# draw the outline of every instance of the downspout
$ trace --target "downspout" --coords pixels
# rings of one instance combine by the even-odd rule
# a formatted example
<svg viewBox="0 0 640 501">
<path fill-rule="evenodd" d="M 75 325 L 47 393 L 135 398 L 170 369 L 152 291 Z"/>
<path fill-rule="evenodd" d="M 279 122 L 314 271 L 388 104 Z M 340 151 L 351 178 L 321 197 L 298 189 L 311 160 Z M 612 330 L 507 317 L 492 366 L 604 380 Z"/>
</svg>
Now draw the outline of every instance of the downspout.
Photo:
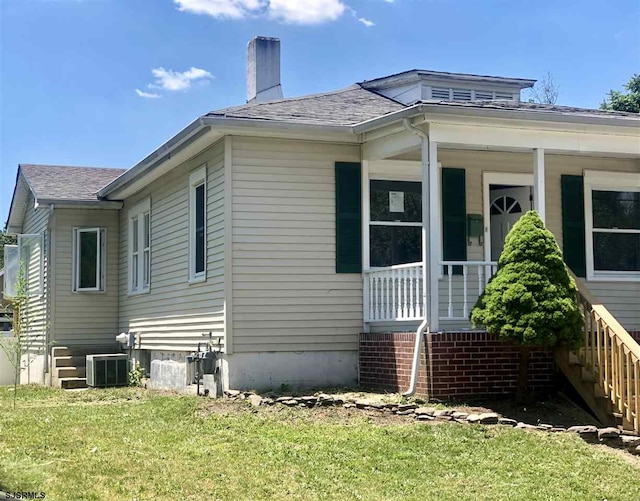
<svg viewBox="0 0 640 501">
<path fill-rule="evenodd" d="M 48 210 L 47 219 L 46 261 L 46 273 L 47 271 L 46 282 L 44 275 L 45 271 L 44 266 L 42 271 L 43 277 L 43 293 L 45 296 L 45 321 L 44 332 L 45 336 L 44 347 L 43 380 L 46 385 L 50 385 L 51 380 L 50 367 L 50 339 L 51 317 L 51 301 L 49 288 L 51 284 L 50 270 L 51 268 L 51 259 L 52 225 L 54 214 L 55 205 L 51 203 Z M 47 375 L 49 372 L 49 377 L 47 382 Z"/>
<path fill-rule="evenodd" d="M 430 172 L 429 136 L 426 132 L 412 125 L 409 119 L 405 118 L 402 123 L 406 130 L 415 134 L 421 138 L 421 150 L 422 194 L 421 198 L 422 206 L 422 278 L 423 282 L 422 295 L 422 305 L 424 314 L 424 318 L 416 332 L 412 365 L 412 369 L 409 389 L 402 395 L 408 397 L 414 395 L 416 391 L 420 364 L 420 355 L 424 331 L 428 329 L 430 321 L 429 303 L 427 290 L 430 283 L 430 277 L 431 271 L 428 267 L 427 253 L 430 248 L 430 210 L 429 205 L 430 181 L 429 170 Z"/>
</svg>

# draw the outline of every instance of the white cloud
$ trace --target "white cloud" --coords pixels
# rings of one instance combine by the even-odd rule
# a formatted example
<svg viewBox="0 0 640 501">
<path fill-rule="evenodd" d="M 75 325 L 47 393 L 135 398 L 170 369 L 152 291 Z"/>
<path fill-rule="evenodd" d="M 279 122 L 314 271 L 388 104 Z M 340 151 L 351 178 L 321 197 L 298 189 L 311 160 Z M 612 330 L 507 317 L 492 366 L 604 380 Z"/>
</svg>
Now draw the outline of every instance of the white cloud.
<svg viewBox="0 0 640 501">
<path fill-rule="evenodd" d="M 257 14 L 265 8 L 267 0 L 174 0 L 180 11 L 209 15 L 213 17 L 220 18 L 240 19 L 248 16 Z"/>
<path fill-rule="evenodd" d="M 303 25 L 318 24 L 329 21 L 335 21 L 347 10 L 347 6 L 340 0 L 174 0 L 180 11 L 208 15 L 216 18 L 239 19 L 250 17 L 266 17 L 286 23 Z"/>
<path fill-rule="evenodd" d="M 297 24 L 319 24 L 328 21 L 335 21 L 346 11 L 346 5 L 339 0 L 270 0 L 268 9 L 269 17 L 280 20 L 286 23 Z"/>
<path fill-rule="evenodd" d="M 375 25 L 376 24 L 372 21 L 362 17 L 358 18 L 358 21 L 365 25 L 367 27 L 371 27 Z"/>
<path fill-rule="evenodd" d="M 383 0 L 387 3 L 394 3 L 395 0 Z"/>
<path fill-rule="evenodd" d="M 186 90 L 191 87 L 191 83 L 195 80 L 201 80 L 212 79 L 214 75 L 203 69 L 192 67 L 188 70 L 183 72 L 179 72 L 171 70 L 167 70 L 162 67 L 152 69 L 152 73 L 156 80 L 153 84 L 149 84 L 149 88 L 161 88 L 170 91 L 175 91 Z"/>
<path fill-rule="evenodd" d="M 151 98 L 155 99 L 156 98 L 160 98 L 160 95 L 158 94 L 145 92 L 140 90 L 136 88 L 135 91 L 138 96 L 144 98 Z"/>
</svg>

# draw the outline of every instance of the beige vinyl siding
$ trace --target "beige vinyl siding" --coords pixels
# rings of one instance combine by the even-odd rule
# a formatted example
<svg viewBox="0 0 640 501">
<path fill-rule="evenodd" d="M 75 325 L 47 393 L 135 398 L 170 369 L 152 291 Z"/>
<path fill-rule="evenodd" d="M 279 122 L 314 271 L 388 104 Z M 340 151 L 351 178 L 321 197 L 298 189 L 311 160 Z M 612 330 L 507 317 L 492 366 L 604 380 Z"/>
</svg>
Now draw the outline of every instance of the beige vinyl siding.
<svg viewBox="0 0 640 501">
<path fill-rule="evenodd" d="M 362 279 L 360 274 L 335 274 L 335 197 L 334 166 L 336 161 L 360 161 L 360 153 L 356 146 L 297 141 L 234 137 L 232 157 L 233 167 L 233 321 L 235 352 L 353 350 L 358 349 L 358 335 L 362 328 Z"/>
<path fill-rule="evenodd" d="M 54 339 L 57 346 L 78 345 L 111 345 L 116 343 L 118 306 L 117 302 L 118 264 L 118 212 L 113 210 L 80 209 L 54 209 L 55 247 L 55 299 L 53 310 Z M 73 292 L 73 236 L 74 228 L 96 228 L 106 228 L 105 283 L 105 290 L 101 292 Z"/>
<path fill-rule="evenodd" d="M 141 192 L 127 199 L 120 214 L 119 281 L 119 330 L 136 332 L 143 349 L 186 351 L 194 351 L 198 343 L 207 339 L 202 335 L 211 331 L 214 336 L 224 336 L 224 142 L 219 142 L 149 185 Z M 207 281 L 199 283 L 188 284 L 189 177 L 190 173 L 207 164 L 207 200 L 206 204 L 207 232 Z M 149 197 L 151 209 L 151 271 L 150 292 L 134 295 L 129 294 L 128 251 L 129 242 L 128 213 L 135 205 Z"/>
<path fill-rule="evenodd" d="M 567 155 L 545 154 L 546 210 L 546 225 L 555 236 L 562 249 L 561 175 L 582 175 L 584 170 L 599 170 L 615 172 L 637 172 L 640 176 L 640 162 L 635 159 L 629 159 Z M 518 153 L 439 150 L 438 155 L 443 167 L 462 167 L 466 169 L 467 213 L 482 214 L 482 172 L 506 172 L 533 173 L 533 154 Z M 640 282 L 587 282 L 589 288 L 628 330 L 640 330 Z M 483 248 L 475 238 L 473 244 L 468 247 L 468 260 L 480 260 L 484 259 Z M 441 281 L 440 294 L 440 307 L 441 315 L 445 314 L 448 298 L 447 282 Z"/>
<path fill-rule="evenodd" d="M 22 233 L 42 235 L 43 246 L 38 254 L 33 256 L 29 263 L 24 263 L 25 268 L 28 268 L 27 277 L 36 277 L 35 281 L 39 281 L 37 269 L 40 265 L 40 258 L 42 253 L 42 281 L 43 287 L 40 294 L 30 295 L 28 303 L 28 338 L 27 343 L 29 351 L 39 352 L 45 349 L 47 338 L 46 334 L 50 323 L 48 308 L 48 294 L 49 278 L 48 253 L 50 236 L 48 230 L 50 213 L 48 208 L 34 208 L 34 198 L 30 193 L 26 207 Z M 28 284 L 28 289 L 37 289 L 39 285 L 32 280 Z"/>
</svg>

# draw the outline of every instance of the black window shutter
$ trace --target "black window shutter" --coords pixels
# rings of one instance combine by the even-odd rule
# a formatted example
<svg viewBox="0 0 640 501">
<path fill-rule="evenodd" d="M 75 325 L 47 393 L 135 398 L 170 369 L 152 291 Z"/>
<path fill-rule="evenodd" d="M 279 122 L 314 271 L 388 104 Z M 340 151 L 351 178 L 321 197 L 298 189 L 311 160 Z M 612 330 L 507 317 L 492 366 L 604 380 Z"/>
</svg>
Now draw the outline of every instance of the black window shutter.
<svg viewBox="0 0 640 501">
<path fill-rule="evenodd" d="M 336 273 L 362 273 L 362 224 L 361 203 L 362 199 L 361 172 L 361 163 L 336 162 L 335 167 L 336 230 Z"/>
<path fill-rule="evenodd" d="M 465 169 L 457 168 L 442 168 L 442 210 L 443 232 L 443 261 L 467 261 L 466 204 L 466 190 Z M 456 266 L 453 270 L 453 274 L 462 274 L 462 267 Z M 443 273 L 447 273 L 445 268 Z"/>
<path fill-rule="evenodd" d="M 561 182 L 562 226 L 563 242 L 563 253 L 565 262 L 574 273 L 579 277 L 586 277 L 585 230 L 584 197 L 584 190 L 583 177 L 574 175 L 561 175 Z"/>
</svg>

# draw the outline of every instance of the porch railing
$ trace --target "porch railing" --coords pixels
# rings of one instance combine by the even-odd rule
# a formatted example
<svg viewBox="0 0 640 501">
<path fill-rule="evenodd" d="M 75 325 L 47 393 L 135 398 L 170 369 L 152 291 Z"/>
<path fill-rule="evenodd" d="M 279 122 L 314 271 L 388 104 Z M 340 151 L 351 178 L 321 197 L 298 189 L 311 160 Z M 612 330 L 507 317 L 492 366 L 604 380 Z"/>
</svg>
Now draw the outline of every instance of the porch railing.
<svg viewBox="0 0 640 501">
<path fill-rule="evenodd" d="M 364 275 L 364 287 L 365 295 L 368 299 L 368 309 L 365 302 L 365 322 L 404 321 L 412 321 L 421 320 L 424 316 L 422 301 L 422 290 L 423 284 L 421 263 L 410 263 L 388 267 L 365 270 Z"/>
<path fill-rule="evenodd" d="M 584 346 L 578 350 L 577 354 L 585 368 L 595 375 L 596 383 L 613 406 L 614 411 L 621 415 L 625 428 L 629 428 L 640 434 L 640 346 L 600 301 L 597 300 L 580 280 L 574 276 L 579 290 L 577 300 L 585 318 L 584 339 Z"/>
<path fill-rule="evenodd" d="M 491 261 L 444 261 L 439 264 L 443 267 L 447 293 L 447 306 L 446 315 L 440 316 L 440 320 L 468 320 L 470 309 L 474 305 L 476 300 L 483 292 L 489 280 L 497 270 L 497 262 Z"/>
<path fill-rule="evenodd" d="M 418 321 L 424 318 L 422 299 L 422 263 L 410 263 L 382 268 L 376 268 L 364 271 L 365 315 L 365 322 L 410 321 Z M 447 302 L 446 315 L 440 316 L 440 320 L 467 320 L 471 306 L 483 291 L 487 283 L 497 268 L 497 263 L 490 261 L 442 261 L 439 266 L 440 279 L 438 293 L 440 298 L 443 283 L 447 291 Z"/>
</svg>

